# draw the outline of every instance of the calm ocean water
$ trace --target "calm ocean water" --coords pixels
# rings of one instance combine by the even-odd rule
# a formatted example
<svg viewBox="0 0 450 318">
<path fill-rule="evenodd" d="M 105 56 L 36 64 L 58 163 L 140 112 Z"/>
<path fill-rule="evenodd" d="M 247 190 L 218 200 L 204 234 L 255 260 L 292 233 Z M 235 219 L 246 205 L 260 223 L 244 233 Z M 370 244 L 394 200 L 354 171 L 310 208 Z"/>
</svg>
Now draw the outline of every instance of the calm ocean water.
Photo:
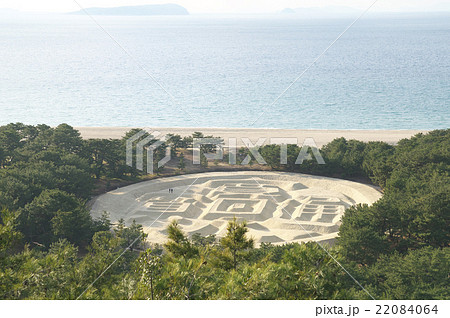
<svg viewBox="0 0 450 318">
<path fill-rule="evenodd" d="M 268 107 L 277 97 L 352 21 L 348 20 L 300 20 L 282 16 L 264 17 L 97 17 L 98 22 L 134 57 L 129 57 L 96 25 L 86 16 L 35 17 L 29 18 L 0 18 L 0 124 L 15 122 L 57 124 L 64 122 L 77 126 L 248 127 L 336 129 L 425 129 L 448 128 L 450 124 L 450 22 L 449 17 L 367 18 L 359 21 L 273 105 Z M 133 60 L 137 60 L 177 101 L 178 105 Z M 179 108 L 190 113 L 194 120 Z M 262 114 L 252 127 L 252 122 Z"/>
</svg>

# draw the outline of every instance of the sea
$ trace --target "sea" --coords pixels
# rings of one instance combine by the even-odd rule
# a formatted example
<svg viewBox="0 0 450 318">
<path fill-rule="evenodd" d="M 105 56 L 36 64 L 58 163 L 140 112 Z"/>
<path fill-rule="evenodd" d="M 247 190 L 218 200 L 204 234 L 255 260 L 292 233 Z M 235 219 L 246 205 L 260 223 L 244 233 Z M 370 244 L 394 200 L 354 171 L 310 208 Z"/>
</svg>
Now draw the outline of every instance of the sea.
<svg viewBox="0 0 450 318">
<path fill-rule="evenodd" d="M 0 125 L 15 122 L 55 125 L 66 123 L 75 126 L 277 128 L 290 129 L 441 129 L 450 127 L 450 15 L 382 15 L 363 17 L 345 32 L 354 18 L 305 19 L 283 15 L 201 15 L 162 17 L 117 17 L 53 14 L 49 15 L 0 16 Z"/>
</svg>

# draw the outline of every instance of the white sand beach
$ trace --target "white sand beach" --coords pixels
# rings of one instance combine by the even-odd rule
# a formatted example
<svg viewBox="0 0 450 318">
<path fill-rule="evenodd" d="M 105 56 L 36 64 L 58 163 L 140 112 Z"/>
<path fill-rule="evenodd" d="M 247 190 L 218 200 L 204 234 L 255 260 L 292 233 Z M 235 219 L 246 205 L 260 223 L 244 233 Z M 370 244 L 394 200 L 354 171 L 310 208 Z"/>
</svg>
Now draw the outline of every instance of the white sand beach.
<svg viewBox="0 0 450 318">
<path fill-rule="evenodd" d="M 418 133 L 428 133 L 424 130 L 315 130 L 293 129 L 272 129 L 250 128 L 156 128 L 146 128 L 150 131 L 160 132 L 163 135 L 170 133 L 182 135 L 182 137 L 190 135 L 197 130 L 205 135 L 211 135 L 224 138 L 225 146 L 228 146 L 228 142 L 230 138 L 236 138 L 237 146 L 243 146 L 242 138 L 249 138 L 254 144 L 260 138 L 266 138 L 264 145 L 270 143 L 270 138 L 297 138 L 299 144 L 302 144 L 305 138 L 313 138 L 317 146 L 321 147 L 336 138 L 343 137 L 347 139 L 354 139 L 366 142 L 371 141 L 383 141 L 392 144 L 396 144 L 399 140 L 410 137 Z M 131 127 L 74 127 L 79 130 L 83 138 L 108 138 L 117 139 L 123 137 L 127 131 L 131 130 Z"/>
<path fill-rule="evenodd" d="M 220 237 L 226 233 L 227 222 L 234 217 L 248 222 L 249 233 L 258 245 L 263 242 L 278 244 L 289 242 L 318 241 L 323 242 L 333 240 L 337 235 L 339 224 L 345 208 L 360 203 L 371 204 L 381 198 L 381 193 L 371 186 L 344 180 L 293 173 L 277 172 L 245 171 L 243 172 L 215 172 L 185 175 L 156 179 L 124 187 L 101 195 L 94 200 L 91 213 L 95 217 L 99 217 L 103 211 L 107 211 L 114 223 L 122 217 L 128 226 L 133 220 L 143 225 L 145 232 L 149 234 L 148 241 L 154 243 L 163 243 L 167 240 L 166 227 L 173 220 L 177 220 L 185 232 L 190 236 L 195 233 Z M 169 189 L 174 189 L 173 193 L 169 193 Z"/>
</svg>

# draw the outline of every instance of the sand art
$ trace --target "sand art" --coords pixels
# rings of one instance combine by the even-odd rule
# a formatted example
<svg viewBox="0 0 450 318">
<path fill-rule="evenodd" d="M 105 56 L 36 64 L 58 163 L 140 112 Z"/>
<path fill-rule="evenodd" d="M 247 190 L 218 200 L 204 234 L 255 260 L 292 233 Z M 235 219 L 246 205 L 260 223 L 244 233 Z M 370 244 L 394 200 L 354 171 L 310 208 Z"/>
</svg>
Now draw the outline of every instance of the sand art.
<svg viewBox="0 0 450 318">
<path fill-rule="evenodd" d="M 175 218 L 184 230 L 188 235 L 199 233 L 206 236 L 213 234 L 221 238 L 226 232 L 227 221 L 235 217 L 248 222 L 249 232 L 257 244 L 264 242 L 281 243 L 285 242 L 320 241 L 328 241 L 336 238 L 341 218 L 346 208 L 357 203 L 371 204 L 381 197 L 381 193 L 371 186 L 344 180 L 293 173 L 251 171 L 253 172 L 218 172 L 195 174 L 164 178 L 144 182 L 118 189 L 99 196 L 93 203 L 91 212 L 94 217 L 100 216 L 103 211 L 108 211 L 113 222 L 123 218 L 129 224 L 134 220 L 143 225 L 145 232 L 149 234 L 148 242 L 163 243 L 167 240 L 166 227 Z M 175 189 L 170 194 L 169 189 Z"/>
</svg>

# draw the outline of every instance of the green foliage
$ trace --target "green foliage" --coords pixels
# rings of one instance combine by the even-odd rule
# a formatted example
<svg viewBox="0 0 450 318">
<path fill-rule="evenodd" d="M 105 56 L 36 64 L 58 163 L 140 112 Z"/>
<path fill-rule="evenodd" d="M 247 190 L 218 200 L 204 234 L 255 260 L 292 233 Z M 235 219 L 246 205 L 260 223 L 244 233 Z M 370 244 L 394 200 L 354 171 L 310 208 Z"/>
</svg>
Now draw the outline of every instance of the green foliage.
<svg viewBox="0 0 450 318">
<path fill-rule="evenodd" d="M 254 246 L 254 241 L 252 238 L 248 238 L 247 235 L 248 229 L 246 221 L 238 222 L 236 218 L 234 218 L 227 224 L 227 232 L 225 236 L 220 241 L 221 246 L 223 247 L 226 253 L 223 254 L 222 260 L 224 263 L 223 265 L 228 267 L 226 263 L 230 263 L 231 267 L 236 270 L 239 262 L 245 257 L 249 249 L 252 249 Z"/>
<path fill-rule="evenodd" d="M 203 168 L 207 168 L 208 166 L 208 161 L 203 151 L 200 151 L 200 166 Z"/>
<path fill-rule="evenodd" d="M 0 210 L 0 265 L 4 261 L 9 249 L 14 246 L 16 242 L 18 242 L 22 238 L 22 234 L 16 229 L 16 224 L 17 214 L 10 211 L 6 209 Z"/>
<path fill-rule="evenodd" d="M 242 223 L 233 220 L 229 222 L 230 232 L 228 237 L 232 243 L 229 248 L 225 239 L 226 249 L 222 244 L 201 246 L 195 256 L 187 258 L 180 253 L 177 257 L 174 253 L 158 255 L 148 251 L 141 256 L 138 274 L 143 275 L 147 273 L 146 279 L 142 276 L 135 296 L 139 299 L 345 299 L 355 297 L 352 281 L 334 260 L 339 258 L 336 250 L 328 247 L 330 255 L 315 243 L 299 244 L 290 244 L 279 246 L 268 244 L 264 245 L 262 249 L 249 249 L 249 241 L 245 236 L 236 234 L 236 228 L 245 228 Z M 230 250 L 235 249 L 236 245 L 240 246 L 241 257 L 237 268 L 233 269 L 231 261 L 227 268 L 223 263 L 216 261 L 219 256 L 230 259 Z M 180 241 L 185 241 L 186 235 L 178 228 L 174 236 Z M 240 244 L 233 243 L 232 236 L 240 238 Z M 258 257 L 251 256 L 252 252 L 260 251 Z"/>
<path fill-rule="evenodd" d="M 263 247 L 268 256 L 259 261 L 244 264 L 239 271 L 232 271 L 226 277 L 223 284 L 218 291 L 218 298 L 231 299 L 344 299 L 353 297 L 351 289 L 352 284 L 348 277 L 329 255 L 324 252 L 315 242 L 305 244 L 291 244 L 279 246 L 269 246 Z M 270 254 L 279 254 L 283 258 L 276 261 L 270 259 Z M 331 253 L 337 258 L 335 251 L 330 249 Z"/>
<path fill-rule="evenodd" d="M 365 264 L 372 264 L 383 254 L 389 254 L 395 252 L 405 253 L 410 250 L 429 246 L 437 248 L 442 247 L 448 247 L 450 240 L 450 221 L 449 217 L 450 209 L 450 178 L 448 173 L 450 166 L 450 130 L 445 131 L 434 131 L 427 135 L 420 134 L 408 140 L 402 140 L 394 150 L 381 144 L 370 144 L 369 157 L 365 159 L 365 169 L 373 172 L 374 180 L 380 180 L 384 188 L 384 196 L 371 207 L 363 206 L 354 207 L 347 209 L 342 221 L 339 234 L 339 241 L 344 253 L 349 260 Z M 369 163 L 376 159 L 381 161 L 379 165 Z"/>
<path fill-rule="evenodd" d="M 132 129 L 122 138 L 120 143 L 123 154 L 123 158 L 125 158 L 126 145 L 129 143 L 130 138 L 135 141 L 131 142 L 132 158 L 132 167 L 136 167 L 136 155 L 138 150 L 137 145 L 140 142 L 144 142 L 143 148 L 139 147 L 142 152 L 143 158 L 143 163 L 147 162 L 148 158 L 147 153 L 148 147 L 155 144 L 158 140 L 154 138 L 154 136 L 143 130 L 139 129 Z M 158 167 L 158 163 L 161 159 L 165 157 L 167 149 L 169 143 L 164 142 L 152 151 L 153 155 L 153 172 L 157 174 L 161 173 L 164 167 Z M 128 169 L 130 174 L 135 176 L 144 173 L 150 173 L 146 170 L 144 166 L 144 172 L 140 172 L 134 168 Z"/>
<path fill-rule="evenodd" d="M 186 166 L 185 161 L 184 155 L 181 153 L 180 155 L 179 162 L 177 167 L 182 171 L 184 171 Z"/>
<path fill-rule="evenodd" d="M 76 276 L 76 267 L 78 259 L 77 255 L 78 249 L 65 240 L 54 242 L 47 253 L 36 259 L 31 256 L 27 263 L 24 265 L 29 273 L 26 282 L 21 291 L 21 298 L 32 299 L 61 299 L 74 298 L 75 294 L 74 286 L 77 287 Z"/>
<path fill-rule="evenodd" d="M 83 141 L 81 137 L 79 132 L 70 126 L 66 124 L 61 124 L 54 129 L 52 139 L 52 144 L 56 148 L 68 153 L 79 153 L 81 150 Z"/>
<path fill-rule="evenodd" d="M 191 243 L 191 242 L 183 232 L 177 222 L 174 219 L 169 225 L 167 229 L 168 235 L 168 242 L 164 246 L 167 251 L 174 257 L 177 258 L 181 257 L 189 259 L 199 254 L 198 248 Z"/>
<path fill-rule="evenodd" d="M 360 141 L 352 140 L 347 141 L 345 138 L 340 138 L 334 140 L 322 148 L 322 152 L 328 169 L 332 174 L 337 174 L 343 177 L 352 177 L 364 175 L 363 169 L 362 168 L 366 144 Z"/>
<path fill-rule="evenodd" d="M 273 169 L 280 169 L 281 165 L 280 160 L 280 146 L 271 144 L 263 147 L 261 147 L 260 152 L 261 155 L 269 166 Z"/>
<path fill-rule="evenodd" d="M 10 161 L 14 159 L 16 149 L 20 147 L 21 136 L 19 132 L 15 128 L 14 123 L 9 125 L 0 127 L 0 143 L 2 146 L 2 165 L 7 163 L 5 161 Z"/>
<path fill-rule="evenodd" d="M 168 145 L 169 145 L 175 150 L 178 148 L 187 148 L 183 141 L 182 137 L 179 135 L 171 134 L 167 134 L 166 137 L 166 141 Z"/>
<path fill-rule="evenodd" d="M 388 250 L 389 245 L 385 236 L 386 229 L 393 215 L 376 215 L 377 209 L 363 205 L 358 205 L 349 208 L 345 211 L 340 228 L 338 240 L 339 244 L 342 248 L 342 253 L 348 260 L 358 262 L 362 264 L 371 264 L 376 261 L 381 254 Z"/>
<path fill-rule="evenodd" d="M 203 236 L 199 233 L 194 233 L 191 238 L 192 243 L 197 246 L 208 247 L 206 246 L 214 245 L 216 242 L 216 237 L 213 233 L 213 235 Z"/>
<path fill-rule="evenodd" d="M 48 250 L 43 252 L 26 248 L 22 252 L 4 259 L 0 272 L 0 298 L 5 299 L 75 299 L 82 295 L 81 299 L 127 299 L 132 297 L 136 282 L 134 277 L 123 273 L 131 272 L 138 255 L 132 251 L 123 249 L 124 239 L 116 235 L 109 230 L 95 233 L 85 255 L 81 258 L 78 249 L 64 238 L 53 242 Z M 139 240 L 137 245 L 143 241 Z"/>
<path fill-rule="evenodd" d="M 135 248 L 140 248 L 142 242 L 144 242 L 148 235 L 144 233 L 142 225 L 136 223 L 135 219 L 129 227 L 125 226 L 124 220 L 120 219 L 117 225 L 114 229 L 116 236 L 122 241 L 121 246 L 125 248 L 129 246 L 132 251 Z"/>
<path fill-rule="evenodd" d="M 139 293 L 144 296 L 150 294 L 150 299 L 152 300 L 156 299 L 155 296 L 155 286 L 158 282 L 160 278 L 161 268 L 161 256 L 154 253 L 149 249 L 142 253 L 137 261 L 138 265 L 138 272 L 141 277 L 138 288 L 139 288 Z"/>
<path fill-rule="evenodd" d="M 88 212 L 81 201 L 74 196 L 59 190 L 45 190 L 21 210 L 20 225 L 21 230 L 25 235 L 27 242 L 34 242 L 46 246 L 60 238 L 66 238 L 71 242 L 78 245 L 84 245 L 89 241 L 92 228 L 92 221 Z"/>
<path fill-rule="evenodd" d="M 369 177 L 374 183 L 380 185 L 383 189 L 386 185 L 386 182 L 390 175 L 392 171 L 392 160 L 394 151 L 394 147 L 383 142 L 369 142 L 364 150 L 363 156 L 362 169 Z"/>
<path fill-rule="evenodd" d="M 448 274 L 448 270 L 450 265 L 450 248 L 438 249 L 430 247 L 426 247 L 421 249 L 409 251 L 406 255 L 402 256 L 398 252 L 388 256 L 384 256 L 373 266 L 366 269 L 365 278 L 368 288 L 372 290 L 377 294 L 379 298 L 386 299 L 450 299 L 450 293 L 448 287 L 450 283 L 450 278 Z"/>
<path fill-rule="evenodd" d="M 91 168 L 96 178 L 99 179 L 105 172 L 107 163 L 106 161 L 106 157 L 109 149 L 111 149 L 110 140 L 102 139 L 89 139 L 86 143 L 85 151 L 90 154 L 91 158 Z"/>
<path fill-rule="evenodd" d="M 31 126 L 18 123 L 0 126 L 0 299 L 99 299 L 367 299 L 369 295 L 357 285 L 336 261 L 340 262 L 376 299 L 450 299 L 448 290 L 450 186 L 449 172 L 450 156 L 450 130 L 437 130 L 424 135 L 420 134 L 393 146 L 380 142 L 363 143 L 355 140 L 336 139 L 321 149 L 326 165 L 319 165 L 313 160 L 306 160 L 300 165 L 294 164 L 301 149 L 294 145 L 287 145 L 287 165 L 280 164 L 280 145 L 269 145 L 261 148 L 261 155 L 273 169 L 371 181 L 383 188 L 384 196 L 372 206 L 358 205 L 347 209 L 343 218 L 336 247 L 325 246 L 327 253 L 317 243 L 273 245 L 267 242 L 255 249 L 245 222 L 229 221 L 226 235 L 217 244 L 215 236 L 204 237 L 197 233 L 189 238 L 175 221 L 167 228 L 168 240 L 161 250 L 157 245 L 143 252 L 146 236 L 141 225 L 134 222 L 128 226 L 121 220 L 113 226 L 106 212 L 97 220 L 92 219 L 85 205 L 92 192 L 94 179 L 115 178 L 134 178 L 144 173 L 125 164 L 126 139 L 141 131 L 132 129 L 122 140 L 83 140 L 77 131 L 65 124 L 54 128 L 44 125 Z M 196 131 L 191 137 L 171 136 L 155 153 L 155 162 L 164 156 L 168 144 L 174 149 L 190 147 L 194 138 L 213 138 Z M 204 153 L 215 150 L 215 146 L 205 145 L 200 148 L 205 161 Z M 238 153 L 238 162 L 242 161 L 250 152 L 244 149 Z M 143 134 L 132 146 L 148 137 L 148 145 L 154 141 L 150 135 Z M 181 155 L 179 166 L 184 163 Z"/>
</svg>

